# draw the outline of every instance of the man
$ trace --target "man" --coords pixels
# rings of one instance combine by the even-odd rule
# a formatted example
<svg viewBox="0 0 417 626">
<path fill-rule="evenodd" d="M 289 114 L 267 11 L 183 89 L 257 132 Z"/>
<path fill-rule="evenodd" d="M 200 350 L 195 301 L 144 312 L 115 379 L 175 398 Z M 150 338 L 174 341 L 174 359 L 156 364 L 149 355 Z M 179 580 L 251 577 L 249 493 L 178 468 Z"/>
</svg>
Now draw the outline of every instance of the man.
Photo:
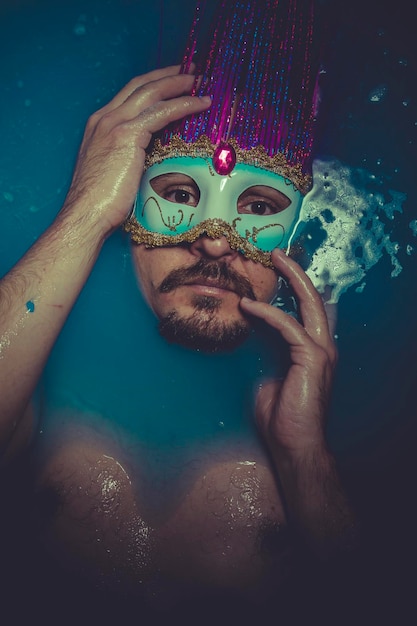
<svg viewBox="0 0 417 626">
<path fill-rule="evenodd" d="M 227 455 L 207 451 L 203 467 L 190 478 L 190 485 L 172 507 L 150 508 L 140 490 L 140 475 L 146 468 L 132 460 L 122 434 L 116 441 L 103 425 L 101 432 L 74 418 L 72 431 L 70 416 L 62 438 L 45 463 L 38 481 L 39 493 L 55 493 L 59 503 L 48 520 L 46 537 L 58 557 L 97 583 L 127 589 L 134 593 L 146 586 L 145 595 L 167 605 L 187 596 L 190 588 L 214 594 L 225 589 L 262 599 L 267 579 L 274 589 L 291 561 L 287 543 L 265 553 L 258 543 L 265 527 L 278 534 L 289 524 L 309 553 L 325 560 L 347 549 L 355 534 L 354 518 L 339 481 L 334 460 L 325 442 L 324 425 L 337 356 L 322 301 L 302 269 L 279 249 L 272 251 L 273 268 L 247 258 L 231 247 L 225 236 L 211 237 L 203 234 L 189 244 L 148 248 L 143 244 L 133 244 L 133 258 L 144 294 L 159 320 L 174 316 L 192 327 L 197 347 L 220 350 L 223 334 L 226 347 L 242 338 L 255 319 L 278 332 L 288 344 L 291 363 L 284 380 L 270 380 L 257 391 L 256 419 L 268 452 L 255 445 L 252 451 L 228 450 Z M 211 100 L 188 95 L 195 77 L 178 73 L 178 67 L 168 67 L 134 79 L 88 121 L 67 199 L 56 220 L 1 282 L 0 434 L 4 461 L 12 459 L 28 442 L 33 413 L 31 399 L 51 349 L 106 240 L 129 216 L 140 182 L 147 147 L 153 133 L 184 116 L 208 110 Z M 269 304 L 277 290 L 277 276 L 283 276 L 295 291 L 302 323 Z M 213 338 L 205 345 L 205 327 Z"/>
</svg>

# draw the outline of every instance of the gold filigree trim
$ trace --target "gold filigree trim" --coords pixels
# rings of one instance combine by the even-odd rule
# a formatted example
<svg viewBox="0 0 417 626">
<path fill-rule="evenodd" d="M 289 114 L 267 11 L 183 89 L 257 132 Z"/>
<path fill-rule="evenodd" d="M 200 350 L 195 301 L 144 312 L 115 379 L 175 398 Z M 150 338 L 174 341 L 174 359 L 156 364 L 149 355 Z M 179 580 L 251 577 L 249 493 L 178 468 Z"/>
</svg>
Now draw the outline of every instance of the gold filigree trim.
<svg viewBox="0 0 417 626">
<path fill-rule="evenodd" d="M 271 258 L 271 254 L 257 248 L 238 234 L 227 222 L 217 219 L 209 219 L 203 221 L 190 230 L 178 235 L 165 235 L 148 231 L 143 226 L 139 224 L 133 215 L 124 224 L 124 230 L 130 234 L 132 239 L 135 243 L 142 244 L 149 248 L 156 247 L 176 245 L 183 242 L 191 243 L 203 235 L 215 239 L 225 236 L 231 248 L 239 251 L 247 258 L 260 263 L 266 267 L 274 268 Z"/>
<path fill-rule="evenodd" d="M 271 157 L 267 153 L 262 144 L 249 149 L 242 149 L 232 137 L 228 142 L 236 151 L 237 162 L 262 168 L 282 176 L 290 181 L 301 193 L 305 194 L 311 189 L 312 177 L 302 172 L 301 165 L 290 165 L 283 153 L 278 153 Z M 200 136 L 195 142 L 191 143 L 186 142 L 175 134 L 167 144 L 163 145 L 159 139 L 155 139 L 151 152 L 145 157 L 145 170 L 155 164 L 160 163 L 165 159 L 185 156 L 202 158 L 212 160 L 214 152 L 217 146 L 205 135 Z"/>
</svg>

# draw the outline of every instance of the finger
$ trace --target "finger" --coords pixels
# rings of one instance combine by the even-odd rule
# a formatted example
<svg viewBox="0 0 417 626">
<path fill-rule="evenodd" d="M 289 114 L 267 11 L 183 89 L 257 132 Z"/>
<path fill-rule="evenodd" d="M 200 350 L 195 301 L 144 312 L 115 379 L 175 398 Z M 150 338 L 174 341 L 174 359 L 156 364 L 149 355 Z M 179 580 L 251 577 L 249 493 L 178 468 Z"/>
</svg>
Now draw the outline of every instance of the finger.
<svg viewBox="0 0 417 626">
<path fill-rule="evenodd" d="M 259 426 L 264 426 L 260 418 L 270 415 L 275 408 L 277 399 L 282 386 L 282 381 L 275 379 L 264 379 L 258 386 L 256 398 L 255 413 Z"/>
<path fill-rule="evenodd" d="M 324 345 L 331 341 L 328 320 L 322 299 L 310 279 L 301 267 L 280 249 L 275 249 L 272 253 L 272 260 L 276 269 L 286 279 L 293 290 L 297 300 L 303 325 L 310 336 L 316 340 L 319 344 Z"/>
<path fill-rule="evenodd" d="M 140 76 L 134 78 L 117 93 L 112 100 L 103 107 L 99 109 L 90 116 L 84 134 L 84 140 L 88 140 L 94 132 L 98 122 L 116 110 L 137 90 L 148 84 L 162 79 L 166 77 L 178 75 L 180 70 L 180 65 L 175 65 L 164 68 L 155 70 Z"/>
<path fill-rule="evenodd" d="M 271 327 L 277 330 L 288 344 L 290 348 L 292 361 L 296 364 L 304 365 L 308 362 L 318 364 L 319 354 L 334 366 L 337 361 L 337 350 L 333 341 L 329 336 L 326 342 L 318 342 L 315 338 L 310 336 L 306 329 L 295 319 L 281 310 L 266 303 L 252 300 L 245 297 L 240 300 L 240 305 L 244 312 L 261 319 Z"/>
<path fill-rule="evenodd" d="M 159 103 L 180 97 L 184 94 L 189 93 L 194 83 L 194 76 L 190 75 L 176 75 L 174 76 L 169 76 L 147 83 L 137 89 L 118 107 L 107 113 L 102 120 L 106 119 L 111 126 L 113 126 L 133 120 L 139 115 L 147 109 L 153 107 Z"/>
<path fill-rule="evenodd" d="M 118 107 L 136 90 L 147 84 L 161 79 L 170 76 L 178 75 L 180 70 L 180 65 L 174 65 L 152 71 L 143 75 L 135 77 L 131 80 L 116 94 L 112 100 L 98 111 L 96 112 L 103 114 L 112 111 Z"/>
<path fill-rule="evenodd" d="M 172 122 L 176 121 L 186 116 L 198 113 L 208 108 L 212 102 L 209 96 L 200 97 L 188 96 L 183 96 L 158 103 L 142 112 L 130 125 L 132 129 L 135 128 L 140 143 L 143 148 L 147 147 L 152 133 L 159 131 Z"/>
<path fill-rule="evenodd" d="M 292 346 L 305 346 L 306 342 L 313 344 L 314 342 L 304 327 L 292 317 L 283 311 L 267 303 L 253 300 L 243 297 L 240 301 L 241 308 L 247 313 L 261 319 L 270 326 L 280 332 L 284 340 Z"/>
</svg>

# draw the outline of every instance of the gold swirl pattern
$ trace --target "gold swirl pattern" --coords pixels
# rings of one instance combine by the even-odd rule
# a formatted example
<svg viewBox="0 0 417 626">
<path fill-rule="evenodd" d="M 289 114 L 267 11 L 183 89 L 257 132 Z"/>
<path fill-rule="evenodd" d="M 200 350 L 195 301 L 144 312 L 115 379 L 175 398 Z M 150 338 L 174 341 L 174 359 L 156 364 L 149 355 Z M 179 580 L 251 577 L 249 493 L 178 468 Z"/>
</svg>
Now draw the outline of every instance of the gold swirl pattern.
<svg viewBox="0 0 417 626">
<path fill-rule="evenodd" d="M 256 237 L 259 231 L 271 227 L 276 227 L 276 224 L 272 224 L 259 229 L 253 227 L 252 232 L 246 230 L 246 238 L 242 237 L 231 225 L 220 219 L 208 219 L 201 222 L 194 227 L 187 231 L 178 235 L 167 235 L 146 230 L 142 225 L 138 223 L 135 217 L 131 216 L 124 224 L 124 230 L 130 234 L 133 241 L 139 244 L 143 244 L 147 247 L 156 247 L 176 245 L 183 242 L 192 243 L 202 235 L 206 235 L 212 239 L 216 239 L 225 236 L 231 248 L 240 251 L 246 258 L 260 263 L 266 267 L 270 268 L 274 268 L 271 258 L 271 253 L 261 250 L 248 241 L 250 237 L 256 242 Z"/>
<path fill-rule="evenodd" d="M 174 212 L 171 216 L 169 216 L 165 219 L 163 212 L 158 201 L 156 197 L 150 196 L 146 201 L 143 206 L 142 211 L 142 217 L 144 216 L 145 210 L 147 206 L 150 201 L 154 201 L 158 209 L 161 221 L 164 225 L 168 229 L 173 232 L 177 231 L 177 229 L 182 223 L 184 219 L 184 213 L 182 209 L 176 209 L 176 216 Z M 192 218 L 194 217 L 194 212 L 189 216 L 187 227 L 191 222 Z M 179 217 L 177 222 L 177 216 Z"/>
</svg>

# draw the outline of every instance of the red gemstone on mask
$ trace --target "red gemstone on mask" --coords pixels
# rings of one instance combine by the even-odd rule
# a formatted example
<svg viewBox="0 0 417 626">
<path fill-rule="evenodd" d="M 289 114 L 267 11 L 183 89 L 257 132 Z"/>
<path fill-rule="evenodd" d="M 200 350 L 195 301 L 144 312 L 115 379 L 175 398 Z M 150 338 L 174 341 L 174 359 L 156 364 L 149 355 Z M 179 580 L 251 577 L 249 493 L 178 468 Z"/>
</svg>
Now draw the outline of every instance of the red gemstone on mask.
<svg viewBox="0 0 417 626">
<path fill-rule="evenodd" d="M 236 164 L 236 153 L 234 149 L 230 144 L 222 142 L 216 147 L 213 157 L 213 165 L 216 172 L 220 175 L 228 175 L 232 171 Z"/>
</svg>

